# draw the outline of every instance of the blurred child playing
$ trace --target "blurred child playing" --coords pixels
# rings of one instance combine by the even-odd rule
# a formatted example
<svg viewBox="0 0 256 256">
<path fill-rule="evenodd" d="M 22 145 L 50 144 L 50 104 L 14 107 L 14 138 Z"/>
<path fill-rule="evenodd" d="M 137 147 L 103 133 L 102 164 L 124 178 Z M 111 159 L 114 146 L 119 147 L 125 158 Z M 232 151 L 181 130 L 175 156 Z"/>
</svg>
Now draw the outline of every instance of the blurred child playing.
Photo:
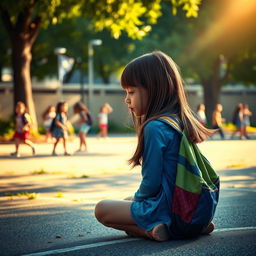
<svg viewBox="0 0 256 256">
<path fill-rule="evenodd" d="M 19 101 L 16 105 L 15 114 L 15 132 L 14 136 L 15 148 L 15 152 L 10 154 L 13 156 L 19 157 L 20 156 L 19 151 L 19 147 L 21 143 L 23 143 L 29 146 L 32 150 L 32 155 L 35 155 L 35 149 L 34 145 L 30 139 L 31 137 L 30 129 L 32 124 L 32 120 L 29 114 L 27 113 L 25 104 L 23 102 Z"/>
<path fill-rule="evenodd" d="M 98 137 L 102 137 L 106 138 L 108 134 L 108 114 L 110 114 L 113 110 L 111 106 L 107 103 L 105 103 L 100 109 L 100 111 L 98 115 L 98 121 L 100 132 L 98 133 Z"/>
<path fill-rule="evenodd" d="M 203 104 L 199 104 L 197 108 L 196 116 L 198 120 L 202 125 L 206 126 L 207 121 L 206 118 L 205 109 L 205 105 Z"/>
<path fill-rule="evenodd" d="M 56 115 L 56 113 L 55 106 L 51 105 L 50 106 L 49 105 L 45 111 L 42 116 L 44 121 L 43 124 L 44 127 L 46 132 L 46 142 L 51 142 L 52 140 L 51 132 L 50 129 L 52 122 Z"/>
<path fill-rule="evenodd" d="M 86 152 L 87 150 L 86 136 L 91 127 L 92 123 L 92 118 L 87 107 L 83 104 L 79 102 L 75 104 L 73 109 L 75 114 L 79 114 L 80 118 L 80 119 L 78 122 L 79 127 L 79 131 L 80 145 L 78 150 L 76 151 L 79 152 Z M 84 149 L 83 151 L 83 147 L 84 145 Z"/>
<path fill-rule="evenodd" d="M 56 117 L 53 119 L 51 127 L 51 131 L 52 137 L 56 139 L 55 143 L 54 143 L 52 155 L 55 156 L 57 156 L 56 152 L 56 148 L 58 144 L 61 139 L 63 140 L 64 154 L 65 156 L 69 156 L 70 155 L 67 151 L 66 145 L 67 135 L 68 137 L 67 118 L 68 104 L 65 102 L 59 102 L 56 107 Z"/>
<path fill-rule="evenodd" d="M 216 104 L 215 109 L 212 115 L 212 123 L 213 127 L 212 128 L 217 130 L 219 133 L 221 137 L 221 139 L 225 139 L 225 135 L 222 127 L 223 122 L 225 122 L 225 120 L 226 119 L 222 118 L 222 114 L 221 113 L 223 109 L 223 106 L 220 104 Z"/>
</svg>

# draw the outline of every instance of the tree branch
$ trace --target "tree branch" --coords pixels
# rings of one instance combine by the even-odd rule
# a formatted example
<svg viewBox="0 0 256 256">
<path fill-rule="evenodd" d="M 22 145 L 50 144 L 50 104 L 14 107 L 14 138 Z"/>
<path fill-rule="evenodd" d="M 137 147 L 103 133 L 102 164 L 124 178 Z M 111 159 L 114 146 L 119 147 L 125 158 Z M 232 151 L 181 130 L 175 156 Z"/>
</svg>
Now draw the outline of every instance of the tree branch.
<svg viewBox="0 0 256 256">
<path fill-rule="evenodd" d="M 31 22 L 33 10 L 35 6 L 39 1 L 40 0 L 35 0 L 30 2 L 30 5 L 26 6 L 24 9 L 24 15 L 23 30 L 21 31 L 26 31 L 27 27 L 28 29 L 30 25 L 31 25 L 33 21 Z"/>
<path fill-rule="evenodd" d="M 28 5 L 19 13 L 16 25 L 17 30 L 25 34 L 29 31 L 30 34 L 30 25 L 33 23 L 32 18 L 33 10 L 38 1 L 39 0 L 33 0 L 35 1 L 31 1 L 29 5 Z"/>
<path fill-rule="evenodd" d="M 26 7 L 19 13 L 18 18 L 16 23 L 16 27 L 17 31 L 21 32 L 25 34 L 29 25 L 31 21 L 32 14 L 33 8 L 29 6 L 30 7 Z"/>
<path fill-rule="evenodd" d="M 35 41 L 39 32 L 40 28 L 41 21 L 41 17 L 40 16 L 36 16 L 34 20 L 30 23 L 29 27 L 30 33 L 30 37 L 29 39 L 31 44 L 33 44 Z"/>
</svg>

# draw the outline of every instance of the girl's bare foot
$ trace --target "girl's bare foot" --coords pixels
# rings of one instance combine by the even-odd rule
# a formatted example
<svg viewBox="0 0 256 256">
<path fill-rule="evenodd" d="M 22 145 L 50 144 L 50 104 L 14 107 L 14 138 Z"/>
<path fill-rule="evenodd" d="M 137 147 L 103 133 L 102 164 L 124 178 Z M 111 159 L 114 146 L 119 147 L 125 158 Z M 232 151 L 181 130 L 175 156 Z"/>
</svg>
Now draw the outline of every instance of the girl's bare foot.
<svg viewBox="0 0 256 256">
<path fill-rule="evenodd" d="M 211 222 L 202 232 L 203 235 L 207 235 L 214 231 L 215 226 L 214 223 Z"/>
<path fill-rule="evenodd" d="M 170 235 L 167 227 L 165 224 L 160 224 L 156 226 L 152 229 L 153 230 L 147 232 L 148 236 L 153 240 L 157 241 L 162 242 L 166 241 L 170 239 Z"/>
</svg>

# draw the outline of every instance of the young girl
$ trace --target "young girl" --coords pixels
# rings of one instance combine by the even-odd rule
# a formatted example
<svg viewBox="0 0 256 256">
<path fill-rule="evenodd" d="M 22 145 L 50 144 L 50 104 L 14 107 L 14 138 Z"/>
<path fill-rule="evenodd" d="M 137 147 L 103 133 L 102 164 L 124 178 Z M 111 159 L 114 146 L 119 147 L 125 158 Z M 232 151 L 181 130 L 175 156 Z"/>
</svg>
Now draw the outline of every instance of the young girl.
<svg viewBox="0 0 256 256">
<path fill-rule="evenodd" d="M 16 104 L 15 114 L 16 112 L 15 121 L 15 132 L 14 136 L 15 148 L 16 149 L 14 153 L 11 153 L 12 156 L 20 157 L 19 150 L 19 146 L 22 142 L 27 145 L 32 149 L 32 154 L 35 155 L 35 149 L 34 144 L 30 141 L 31 133 L 30 135 L 31 118 L 27 112 L 26 111 L 26 107 L 24 103 L 20 101 Z"/>
<path fill-rule="evenodd" d="M 44 121 L 43 123 L 46 133 L 46 142 L 50 142 L 52 138 L 51 136 L 50 127 L 53 119 L 55 118 L 56 114 L 55 106 L 51 105 L 50 106 L 49 105 L 45 111 L 42 116 Z"/>
<path fill-rule="evenodd" d="M 206 118 L 205 109 L 205 105 L 203 104 L 199 104 L 197 108 L 196 116 L 198 120 L 201 124 L 205 126 L 207 121 Z"/>
<path fill-rule="evenodd" d="M 252 115 L 252 113 L 249 108 L 249 105 L 247 104 L 243 104 L 243 108 L 244 122 L 245 125 L 244 130 L 244 134 L 247 139 L 251 139 L 250 138 L 248 135 L 247 129 L 250 125 L 250 119 Z"/>
<path fill-rule="evenodd" d="M 82 152 L 83 150 L 83 145 L 84 147 L 84 151 L 87 151 L 86 135 L 90 129 L 92 124 L 92 118 L 87 107 L 84 104 L 80 103 L 76 103 L 73 109 L 75 114 L 79 114 L 80 116 L 80 120 L 78 121 L 79 129 L 80 146 L 78 150 L 78 152 Z"/>
<path fill-rule="evenodd" d="M 244 108 L 242 103 L 239 103 L 236 107 L 233 114 L 232 123 L 235 125 L 236 129 L 232 134 L 230 138 L 233 139 L 236 133 L 238 132 L 240 135 L 240 139 L 243 139 L 243 136 L 245 136 L 244 131 L 245 124 L 244 119 Z"/>
<path fill-rule="evenodd" d="M 68 133 L 68 129 L 66 125 L 67 121 L 67 116 L 68 106 L 66 102 L 59 102 L 56 107 L 56 117 L 53 119 L 51 127 L 51 131 L 52 137 L 56 139 L 55 143 L 54 143 L 52 155 L 55 156 L 57 156 L 56 151 L 57 144 L 58 144 L 61 138 L 63 140 L 64 154 L 65 156 L 69 156 L 70 155 L 67 151 L 66 146 L 66 140 Z"/>
<path fill-rule="evenodd" d="M 113 110 L 111 106 L 107 103 L 105 103 L 100 109 L 100 111 L 98 115 L 98 120 L 100 132 L 98 133 L 98 137 L 102 137 L 106 138 L 108 134 L 108 114 L 110 114 Z"/>
<path fill-rule="evenodd" d="M 133 197 L 122 200 L 104 200 L 99 202 L 95 208 L 95 215 L 99 222 L 106 226 L 125 231 L 128 235 L 149 238 L 158 241 L 165 241 L 171 238 L 191 236 L 196 233 L 203 233 L 207 234 L 213 231 L 214 226 L 211 222 L 214 211 L 208 218 L 198 217 L 197 232 L 193 232 L 193 225 L 178 230 L 176 224 L 178 219 L 171 213 L 169 204 L 172 200 L 178 161 L 178 155 L 181 138 L 181 134 L 175 129 L 158 118 L 164 116 L 171 116 L 175 117 L 176 123 L 181 125 L 187 137 L 192 144 L 204 141 L 212 133 L 197 121 L 188 104 L 184 91 L 182 81 L 177 67 L 171 58 L 159 51 L 151 53 L 144 55 L 134 60 L 127 65 L 124 70 L 121 77 L 121 84 L 126 92 L 125 102 L 132 113 L 136 130 L 138 135 L 138 143 L 134 154 L 130 160 L 132 166 L 142 165 L 142 181 L 139 188 Z M 166 194 L 166 186 L 170 192 Z"/>
<path fill-rule="evenodd" d="M 217 129 L 215 130 L 218 131 L 221 137 L 221 139 L 225 139 L 225 135 L 223 130 L 222 125 L 225 120 L 222 116 L 221 111 L 222 113 L 223 108 L 221 104 L 216 104 L 215 109 L 212 115 L 212 121 L 213 129 Z"/>
</svg>

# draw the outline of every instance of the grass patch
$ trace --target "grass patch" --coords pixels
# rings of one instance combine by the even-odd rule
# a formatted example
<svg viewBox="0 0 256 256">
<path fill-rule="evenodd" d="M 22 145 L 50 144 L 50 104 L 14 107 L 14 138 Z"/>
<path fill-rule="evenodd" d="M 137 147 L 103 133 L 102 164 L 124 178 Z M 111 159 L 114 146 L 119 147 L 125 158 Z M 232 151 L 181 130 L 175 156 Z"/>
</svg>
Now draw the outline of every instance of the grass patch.
<svg viewBox="0 0 256 256">
<path fill-rule="evenodd" d="M 33 193 L 25 192 L 19 192 L 15 194 L 10 192 L 6 192 L 8 193 L 5 193 L 5 197 L 6 196 L 12 197 L 9 199 L 14 199 L 12 198 L 16 196 L 19 197 L 27 197 L 28 200 L 32 200 L 37 198 L 38 194 L 34 192 Z"/>
<path fill-rule="evenodd" d="M 231 164 L 226 167 L 228 168 L 237 168 L 246 167 L 246 165 L 244 164 Z"/>
<path fill-rule="evenodd" d="M 62 198 L 63 197 L 63 193 L 61 192 L 57 192 L 56 198 L 57 197 L 58 198 Z"/>
<path fill-rule="evenodd" d="M 68 178 L 72 179 L 76 179 L 83 178 L 84 179 L 89 178 L 89 176 L 85 174 L 83 174 L 80 176 L 74 175 L 76 174 L 70 174 L 69 173 Z"/>
<path fill-rule="evenodd" d="M 13 137 L 15 124 L 14 123 L 14 118 L 11 117 L 7 120 L 0 120 L 0 137 L 4 140 L 8 140 L 12 138 Z"/>
<path fill-rule="evenodd" d="M 85 174 L 84 174 L 79 177 L 81 178 L 89 178 L 89 176 Z"/>
<path fill-rule="evenodd" d="M 40 170 L 35 170 L 31 173 L 34 175 L 39 175 L 48 174 L 47 170 L 46 172 L 42 167 Z"/>
</svg>

